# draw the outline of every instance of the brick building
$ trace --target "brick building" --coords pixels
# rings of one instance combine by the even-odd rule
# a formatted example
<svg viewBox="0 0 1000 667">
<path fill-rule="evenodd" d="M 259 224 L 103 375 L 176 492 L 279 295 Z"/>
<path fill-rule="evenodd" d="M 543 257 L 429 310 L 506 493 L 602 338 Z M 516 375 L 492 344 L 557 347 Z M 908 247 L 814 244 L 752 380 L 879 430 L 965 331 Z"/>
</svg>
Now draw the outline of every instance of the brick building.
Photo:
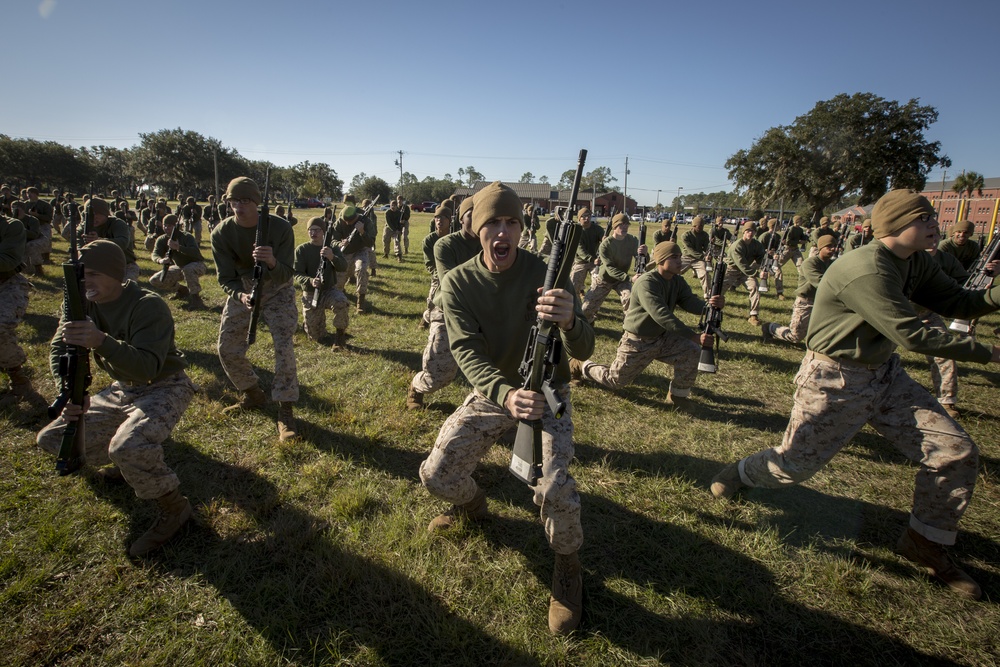
<svg viewBox="0 0 1000 667">
<path fill-rule="evenodd" d="M 982 193 L 974 192 L 971 198 L 954 192 L 952 188 L 955 181 L 928 183 L 921 194 L 930 200 L 937 211 L 942 230 L 946 234 L 948 229 L 958 220 L 967 219 L 975 225 L 975 235 L 990 233 L 990 229 L 996 224 L 1000 210 L 1000 178 L 985 178 Z"/>
</svg>

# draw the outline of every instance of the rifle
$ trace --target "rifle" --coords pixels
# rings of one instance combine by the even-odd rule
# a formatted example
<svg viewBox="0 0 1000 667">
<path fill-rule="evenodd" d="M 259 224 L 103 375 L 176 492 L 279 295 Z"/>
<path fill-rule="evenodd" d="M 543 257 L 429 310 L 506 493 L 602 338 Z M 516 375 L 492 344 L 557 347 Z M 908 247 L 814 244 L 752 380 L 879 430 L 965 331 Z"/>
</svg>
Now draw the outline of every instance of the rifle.
<svg viewBox="0 0 1000 667">
<path fill-rule="evenodd" d="M 672 224 L 670 236 L 668 240 L 675 243 L 677 242 L 678 230 L 679 225 L 676 222 Z"/>
<path fill-rule="evenodd" d="M 636 270 L 635 275 L 643 275 L 648 259 L 647 253 L 641 250 L 641 248 L 646 242 L 646 237 L 647 231 L 644 218 L 640 220 L 639 235 L 639 249 L 635 257 L 635 264 Z"/>
<path fill-rule="evenodd" d="M 48 410 L 49 419 L 54 419 L 60 415 L 68 402 L 81 406 L 85 403 L 92 377 L 90 370 L 90 353 L 88 348 L 70 344 L 58 359 L 58 373 L 61 385 L 60 393 Z M 76 228 L 71 226 L 69 259 L 62 264 L 65 282 L 63 316 L 66 321 L 82 321 L 87 319 L 83 284 L 84 266 L 79 257 Z M 85 461 L 85 415 L 81 414 L 76 421 L 67 421 L 56 461 L 56 470 L 59 476 L 65 476 L 81 468 Z M 70 220 L 77 214 L 75 202 L 70 205 Z"/>
<path fill-rule="evenodd" d="M 608 215 L 608 221 L 606 225 L 605 230 L 604 238 L 609 238 L 611 234 L 612 228 L 612 221 L 614 217 L 615 213 L 616 207 L 612 206 Z"/>
<path fill-rule="evenodd" d="M 761 276 L 765 282 L 760 286 L 759 290 L 762 294 L 767 292 L 766 280 L 768 275 L 777 272 L 780 256 L 784 251 L 788 231 L 788 227 L 785 226 L 778 245 L 777 249 L 774 249 L 774 241 L 777 237 L 777 230 L 769 232 L 769 237 L 767 246 L 765 249 L 765 255 L 761 269 Z"/>
<path fill-rule="evenodd" d="M 706 302 L 699 324 L 699 329 L 704 333 L 715 335 L 715 347 L 702 347 L 698 368 L 699 372 L 715 373 L 717 369 L 715 358 L 715 352 L 719 347 L 720 341 L 728 341 L 728 337 L 721 328 L 723 317 L 723 312 Z M 726 241 L 724 240 L 720 254 L 713 271 L 713 280 L 710 294 L 710 298 L 722 294 L 726 271 L 725 256 Z"/>
<path fill-rule="evenodd" d="M 155 279 L 160 280 L 164 279 L 170 266 L 176 263 L 173 255 L 173 251 L 170 247 L 170 242 L 177 241 L 178 237 L 179 226 L 176 222 L 167 241 L 167 259 L 170 260 L 170 263 L 162 265 L 162 269 L 149 280 Z"/>
<path fill-rule="evenodd" d="M 320 300 L 320 295 L 324 285 L 324 277 L 327 260 L 322 257 L 322 249 L 332 246 L 335 228 L 335 222 L 332 218 L 327 228 L 324 237 L 323 245 L 320 249 L 320 261 L 315 278 L 319 281 L 319 285 L 314 290 L 312 301 L 312 308 L 318 308 Z"/>
<path fill-rule="evenodd" d="M 358 214 L 358 221 L 360 221 L 366 217 L 376 205 L 380 195 L 376 195 L 375 199 L 365 208 Z M 341 246 L 346 249 L 354 239 L 358 232 L 356 225 Z"/>
<path fill-rule="evenodd" d="M 553 322 L 538 318 L 531 330 L 523 359 L 518 370 L 524 380 L 524 388 L 530 391 L 543 393 L 555 418 L 560 419 L 568 406 L 560 400 L 550 383 L 561 359 L 562 344 L 558 328 Z M 580 234 L 580 226 L 573 223 L 573 206 L 579 191 L 587 150 L 581 149 L 573 186 L 564 218 L 557 226 L 542 290 L 542 295 L 556 287 L 561 287 L 566 284 L 573 263 Z M 542 452 L 542 420 L 520 421 L 516 435 L 509 469 L 515 476 L 533 487 L 541 476 Z"/>
<path fill-rule="evenodd" d="M 839 238 L 837 242 L 834 247 L 833 258 L 836 258 L 840 256 L 842 252 L 845 245 L 847 235 L 847 231 L 845 229 L 844 233 L 840 234 Z"/>
<path fill-rule="evenodd" d="M 261 260 L 254 263 L 253 276 L 253 284 L 250 296 L 251 316 L 245 344 L 252 345 L 255 341 L 263 298 L 263 288 L 265 264 Z M 265 185 L 263 203 L 258 213 L 258 223 L 256 231 L 255 247 L 260 247 L 268 243 L 269 223 L 270 215 L 268 201 L 269 173 L 268 167 L 265 177 Z"/>
<path fill-rule="evenodd" d="M 993 273 L 987 269 L 987 265 L 1000 258 L 1000 233 L 995 233 L 987 247 L 982 251 L 971 269 L 970 274 L 963 287 L 968 290 L 982 290 L 988 288 L 993 280 Z M 950 330 L 971 335 L 974 335 L 975 320 L 954 319 L 949 326 Z"/>
<path fill-rule="evenodd" d="M 93 184 L 91 182 L 90 189 L 90 195 L 85 212 L 84 218 L 83 237 L 86 238 L 93 230 L 93 209 L 92 204 L 94 196 Z"/>
</svg>

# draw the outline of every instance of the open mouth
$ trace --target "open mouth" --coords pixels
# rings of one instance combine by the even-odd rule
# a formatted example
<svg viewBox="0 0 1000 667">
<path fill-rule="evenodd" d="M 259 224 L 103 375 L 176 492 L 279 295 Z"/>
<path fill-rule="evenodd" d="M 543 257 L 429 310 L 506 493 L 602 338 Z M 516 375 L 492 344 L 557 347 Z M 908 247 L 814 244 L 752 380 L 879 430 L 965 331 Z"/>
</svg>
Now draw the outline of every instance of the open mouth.
<svg viewBox="0 0 1000 667">
<path fill-rule="evenodd" d="M 498 261 L 504 261 L 509 257 L 511 249 L 511 244 L 503 242 L 501 243 L 495 243 L 493 247 L 493 253 Z"/>
<path fill-rule="evenodd" d="M 92 301 L 98 294 L 97 290 L 89 289 L 85 291 L 85 297 L 88 301 Z"/>
</svg>

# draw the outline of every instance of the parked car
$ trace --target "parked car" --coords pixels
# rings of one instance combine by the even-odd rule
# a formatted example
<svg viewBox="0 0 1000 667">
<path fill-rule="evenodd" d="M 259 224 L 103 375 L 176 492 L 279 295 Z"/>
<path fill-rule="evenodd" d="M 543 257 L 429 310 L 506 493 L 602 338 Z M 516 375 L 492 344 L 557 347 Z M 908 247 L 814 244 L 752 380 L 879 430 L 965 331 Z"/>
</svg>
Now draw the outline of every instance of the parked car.
<svg viewBox="0 0 1000 667">
<path fill-rule="evenodd" d="M 635 221 L 638 222 L 642 220 L 642 216 L 638 213 L 635 213 L 630 216 L 631 221 Z"/>
<path fill-rule="evenodd" d="M 296 208 L 320 208 L 326 205 L 320 200 L 316 198 L 297 198 L 293 200 L 293 206 Z"/>
<path fill-rule="evenodd" d="M 439 204 L 437 202 L 429 201 L 425 201 L 418 204 L 411 205 L 411 211 L 433 213 Z"/>
<path fill-rule="evenodd" d="M 390 205 L 389 204 L 385 204 L 385 205 L 380 206 L 376 209 L 379 211 L 386 211 L 390 209 Z"/>
</svg>

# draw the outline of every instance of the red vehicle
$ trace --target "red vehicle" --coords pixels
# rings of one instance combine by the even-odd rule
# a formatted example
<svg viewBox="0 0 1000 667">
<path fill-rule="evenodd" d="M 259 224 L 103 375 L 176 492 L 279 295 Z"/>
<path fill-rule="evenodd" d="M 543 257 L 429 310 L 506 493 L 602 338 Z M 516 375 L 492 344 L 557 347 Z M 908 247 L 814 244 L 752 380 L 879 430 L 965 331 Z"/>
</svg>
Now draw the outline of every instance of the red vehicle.
<svg viewBox="0 0 1000 667">
<path fill-rule="evenodd" d="M 439 204 L 437 202 L 429 201 L 425 201 L 418 204 L 411 205 L 411 211 L 420 212 L 424 212 L 433 213 Z"/>
</svg>

